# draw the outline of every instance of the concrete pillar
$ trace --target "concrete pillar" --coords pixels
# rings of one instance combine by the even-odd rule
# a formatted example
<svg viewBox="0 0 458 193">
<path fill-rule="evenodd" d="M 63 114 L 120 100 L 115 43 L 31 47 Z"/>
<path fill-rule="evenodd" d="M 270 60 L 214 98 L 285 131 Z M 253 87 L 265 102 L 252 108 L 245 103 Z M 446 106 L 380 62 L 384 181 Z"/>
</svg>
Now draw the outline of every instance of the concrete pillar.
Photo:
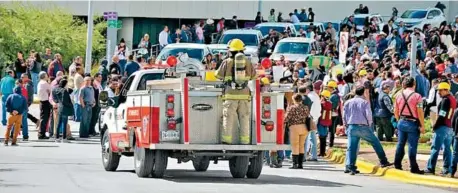
<svg viewBox="0 0 458 193">
<path fill-rule="evenodd" d="M 132 42 L 133 40 L 134 18 L 119 18 L 119 20 L 122 20 L 123 27 L 122 28 L 118 30 L 117 36 L 117 40 L 116 45 L 120 40 L 123 37 L 129 50 L 132 50 L 133 45 L 138 44 L 138 42 Z"/>
</svg>

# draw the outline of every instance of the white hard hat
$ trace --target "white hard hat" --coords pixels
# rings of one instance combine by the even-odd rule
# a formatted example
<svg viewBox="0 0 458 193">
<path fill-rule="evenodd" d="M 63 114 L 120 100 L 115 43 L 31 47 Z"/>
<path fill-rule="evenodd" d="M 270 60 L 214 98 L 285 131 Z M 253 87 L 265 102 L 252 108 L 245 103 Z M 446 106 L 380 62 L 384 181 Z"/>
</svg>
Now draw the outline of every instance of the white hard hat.
<svg viewBox="0 0 458 193">
<path fill-rule="evenodd" d="M 213 24 L 215 22 L 211 19 L 207 19 L 206 23 L 209 25 Z"/>
</svg>

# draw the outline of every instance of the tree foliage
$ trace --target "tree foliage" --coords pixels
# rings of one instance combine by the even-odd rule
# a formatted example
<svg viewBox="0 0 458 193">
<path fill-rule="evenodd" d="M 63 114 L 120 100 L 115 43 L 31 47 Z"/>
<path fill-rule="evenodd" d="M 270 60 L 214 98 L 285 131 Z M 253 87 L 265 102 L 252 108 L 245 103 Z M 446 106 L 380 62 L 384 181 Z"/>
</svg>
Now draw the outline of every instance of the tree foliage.
<svg viewBox="0 0 458 193">
<path fill-rule="evenodd" d="M 52 49 L 54 53 L 60 53 L 63 57 L 64 65 L 70 65 L 72 57 L 85 55 L 87 32 L 87 24 L 83 21 L 74 17 L 66 11 L 55 6 L 48 6 L 47 8 L 35 7 L 29 4 L 20 3 L 0 4 L 0 65 L 10 64 L 15 61 L 17 52 L 22 50 L 28 57 L 28 52 L 32 50 L 43 52 L 48 47 Z M 105 38 L 102 33 L 106 30 L 106 22 L 100 22 L 94 25 L 93 38 L 92 47 L 93 45 L 93 58 L 98 58 L 104 55 L 105 45 Z"/>
</svg>

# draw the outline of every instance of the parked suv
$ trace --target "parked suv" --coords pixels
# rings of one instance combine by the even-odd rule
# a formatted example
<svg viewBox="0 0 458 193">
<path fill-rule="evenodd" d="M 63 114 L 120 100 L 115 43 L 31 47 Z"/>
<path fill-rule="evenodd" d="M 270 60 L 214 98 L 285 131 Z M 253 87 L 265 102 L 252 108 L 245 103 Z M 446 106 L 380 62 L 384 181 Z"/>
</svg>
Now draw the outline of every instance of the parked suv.
<svg viewBox="0 0 458 193">
<path fill-rule="evenodd" d="M 431 24 L 433 28 L 434 27 L 440 27 L 440 24 L 446 21 L 445 15 L 443 13 L 440 9 L 434 8 L 429 8 L 425 9 L 409 9 L 404 12 L 396 21 L 397 26 L 401 21 L 404 22 L 406 28 L 409 29 L 418 28 L 422 29 L 424 25 L 429 24 Z"/>
</svg>

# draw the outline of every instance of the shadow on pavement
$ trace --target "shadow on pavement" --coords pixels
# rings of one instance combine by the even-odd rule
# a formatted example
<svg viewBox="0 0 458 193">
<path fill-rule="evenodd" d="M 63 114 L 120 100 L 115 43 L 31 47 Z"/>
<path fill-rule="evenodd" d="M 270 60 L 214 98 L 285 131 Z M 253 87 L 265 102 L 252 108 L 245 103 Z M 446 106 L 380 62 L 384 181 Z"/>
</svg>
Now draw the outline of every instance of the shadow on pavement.
<svg viewBox="0 0 458 193">
<path fill-rule="evenodd" d="M 288 177 L 276 175 L 263 174 L 257 179 L 235 179 L 230 175 L 229 171 L 223 170 L 212 170 L 205 172 L 197 172 L 190 170 L 167 170 L 164 180 L 180 183 L 213 183 L 236 184 L 255 184 L 288 185 L 308 186 L 327 187 L 342 187 L 346 186 L 361 187 L 356 185 L 351 184 L 339 183 L 330 181 L 326 181 L 314 179 L 295 177 Z"/>
</svg>

